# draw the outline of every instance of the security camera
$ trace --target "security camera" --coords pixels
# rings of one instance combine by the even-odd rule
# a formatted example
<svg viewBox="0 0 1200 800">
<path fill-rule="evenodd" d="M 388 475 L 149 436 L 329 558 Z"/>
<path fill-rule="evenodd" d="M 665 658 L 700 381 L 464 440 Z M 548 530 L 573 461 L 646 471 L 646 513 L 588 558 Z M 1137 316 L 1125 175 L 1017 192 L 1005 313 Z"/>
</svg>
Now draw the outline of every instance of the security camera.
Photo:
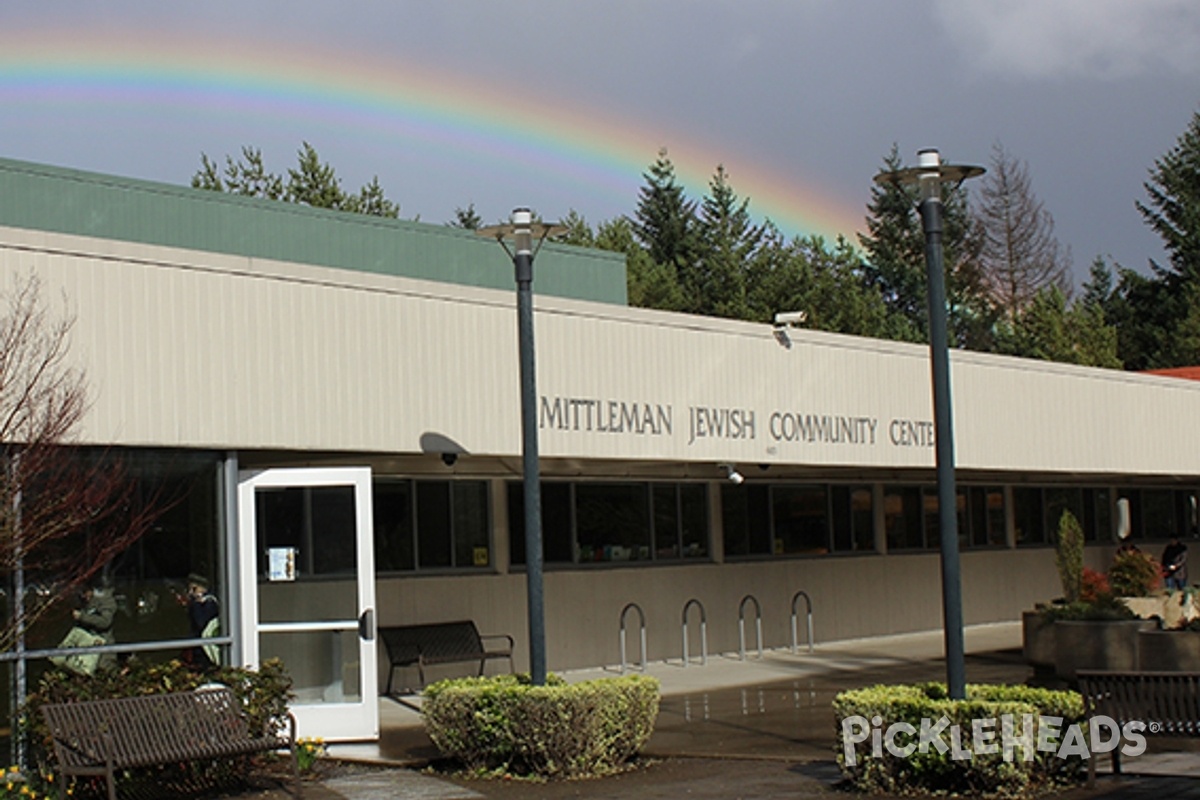
<svg viewBox="0 0 1200 800">
<path fill-rule="evenodd" d="M 797 325 L 803 323 L 807 318 L 807 313 L 804 311 L 797 311 L 793 312 L 780 312 L 775 314 L 774 318 L 774 322 L 776 326 L 791 325 Z"/>
<path fill-rule="evenodd" d="M 441 455 L 441 459 L 445 466 L 449 467 L 453 467 L 457 460 L 458 454 L 451 452 L 443 452 Z"/>
<path fill-rule="evenodd" d="M 728 463 L 718 464 L 718 468 L 725 472 L 728 479 L 735 484 L 739 484 L 743 483 L 745 479 L 743 475 L 737 471 L 733 465 Z"/>
</svg>

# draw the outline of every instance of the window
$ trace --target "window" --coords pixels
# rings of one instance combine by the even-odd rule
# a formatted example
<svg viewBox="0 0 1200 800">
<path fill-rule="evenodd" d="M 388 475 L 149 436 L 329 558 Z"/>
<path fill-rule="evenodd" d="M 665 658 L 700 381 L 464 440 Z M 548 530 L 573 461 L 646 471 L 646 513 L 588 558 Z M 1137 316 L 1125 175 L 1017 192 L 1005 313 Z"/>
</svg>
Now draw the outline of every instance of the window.
<svg viewBox="0 0 1200 800">
<path fill-rule="evenodd" d="M 941 547 L 941 524 L 938 491 L 936 487 L 927 486 L 922 488 L 925 529 L 925 546 L 933 550 Z M 969 544 L 970 519 L 967 513 L 967 494 L 963 488 L 958 487 L 956 491 L 956 518 L 955 523 L 960 549 L 965 547 Z"/>
<path fill-rule="evenodd" d="M 830 490 L 834 533 L 834 550 L 840 552 L 871 552 L 875 550 L 874 533 L 874 514 L 873 493 L 870 486 L 832 486 Z"/>
<path fill-rule="evenodd" d="M 1018 487 L 1013 489 L 1014 520 L 1017 545 L 1043 544 L 1047 543 L 1043 498 L 1041 488 Z"/>
<path fill-rule="evenodd" d="M 968 492 L 970 510 L 971 534 L 970 543 L 977 547 L 994 546 L 998 547 L 1006 545 L 1006 527 L 1004 493 L 1001 487 L 969 487 Z"/>
<path fill-rule="evenodd" d="M 922 548 L 924 544 L 922 493 L 919 486 L 889 486 L 884 488 L 884 523 L 888 552 Z"/>
<path fill-rule="evenodd" d="M 377 572 L 429 569 L 469 569 L 490 567 L 490 522 L 488 485 L 483 481 L 432 481 L 397 479 L 378 479 L 373 484 L 374 547 Z"/>
<path fill-rule="evenodd" d="M 827 494 L 824 486 L 790 486 L 783 485 L 772 487 L 773 553 L 777 555 L 794 554 L 824 554 L 830 552 L 830 531 Z"/>
<path fill-rule="evenodd" d="M 774 551 L 771 540 L 769 490 L 766 485 L 758 484 L 747 486 L 722 483 L 721 490 L 725 556 L 771 555 Z"/>
<path fill-rule="evenodd" d="M 541 483 L 541 495 L 544 559 L 546 563 L 617 563 L 663 561 L 708 557 L 708 499 L 706 483 L 686 484 L 638 482 L 570 482 L 552 481 Z M 511 559 L 514 564 L 525 564 L 524 519 L 524 491 L 520 481 L 508 484 Z"/>
</svg>

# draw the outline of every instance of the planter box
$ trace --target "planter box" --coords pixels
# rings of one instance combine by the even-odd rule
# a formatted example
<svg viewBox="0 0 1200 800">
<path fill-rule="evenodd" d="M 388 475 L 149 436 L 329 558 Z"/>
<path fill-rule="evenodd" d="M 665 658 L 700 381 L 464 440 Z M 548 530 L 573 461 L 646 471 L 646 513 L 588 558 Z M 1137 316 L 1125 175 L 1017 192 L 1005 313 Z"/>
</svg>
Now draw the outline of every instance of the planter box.
<svg viewBox="0 0 1200 800">
<path fill-rule="evenodd" d="M 1073 681 L 1078 670 L 1134 671 L 1138 669 L 1138 632 L 1144 630 L 1153 630 L 1158 624 L 1151 620 L 1083 621 L 1071 621 L 1059 620 L 1054 625 L 1056 642 L 1055 671 L 1058 676 Z"/>
<path fill-rule="evenodd" d="M 1040 668 L 1053 668 L 1056 660 L 1056 638 L 1053 620 L 1036 611 L 1024 611 L 1022 615 L 1023 657 L 1027 663 Z"/>
<path fill-rule="evenodd" d="M 1138 653 L 1138 670 L 1145 671 L 1186 672 L 1200 672 L 1200 632 L 1188 631 L 1143 630 L 1137 633 Z"/>
</svg>

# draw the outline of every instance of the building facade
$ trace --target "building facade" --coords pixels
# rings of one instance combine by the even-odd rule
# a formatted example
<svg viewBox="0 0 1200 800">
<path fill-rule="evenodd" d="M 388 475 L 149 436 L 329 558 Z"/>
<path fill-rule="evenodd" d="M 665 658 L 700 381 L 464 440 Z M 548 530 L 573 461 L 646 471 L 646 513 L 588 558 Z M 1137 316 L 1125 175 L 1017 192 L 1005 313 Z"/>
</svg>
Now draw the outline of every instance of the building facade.
<svg viewBox="0 0 1200 800">
<path fill-rule="evenodd" d="M 167 510 L 155 530 L 104 570 L 121 606 L 116 639 L 164 658 L 177 653 L 188 628 L 172 597 L 192 571 L 209 574 L 222 605 L 222 657 L 239 664 L 280 655 L 296 679 L 302 734 L 369 739 L 384 665 L 372 632 L 379 626 L 470 618 L 484 631 L 514 634 L 518 669 L 527 668 L 519 383 L 511 264 L 494 243 L 450 228 L 352 216 L 11 162 L 0 162 L 0 272 L 6 282 L 31 274 L 76 320 L 69 359 L 86 373 L 92 397 L 77 443 L 123 456 L 146 486 L 170 485 L 185 499 Z M 738 619 L 761 615 L 763 646 L 789 645 L 793 618 L 811 600 L 817 642 L 941 627 L 941 598 L 929 361 L 927 347 L 626 307 L 622 260 L 610 254 L 547 244 L 534 267 L 548 666 L 552 670 L 615 664 L 623 621 L 635 661 L 641 610 L 650 659 L 682 659 L 682 626 L 691 625 L 693 655 L 703 614 L 710 653 L 740 648 Z M 1151 542 L 1194 532 L 1200 480 L 1200 383 L 956 351 L 952 368 L 964 614 L 967 624 L 1016 620 L 1020 612 L 1059 593 L 1051 543 L 1064 509 L 1083 521 L 1092 564 L 1106 560 L 1124 507 L 1134 538 Z M 30 669 L 46 668 L 36 654 L 61 636 L 52 618 L 30 634 Z"/>
</svg>

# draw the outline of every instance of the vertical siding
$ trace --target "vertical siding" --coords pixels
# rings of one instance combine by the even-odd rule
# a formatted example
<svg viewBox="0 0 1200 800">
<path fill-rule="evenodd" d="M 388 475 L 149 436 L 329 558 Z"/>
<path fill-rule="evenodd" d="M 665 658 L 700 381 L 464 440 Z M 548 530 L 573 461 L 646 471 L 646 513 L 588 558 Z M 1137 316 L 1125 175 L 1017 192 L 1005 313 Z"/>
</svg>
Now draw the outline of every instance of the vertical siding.
<svg viewBox="0 0 1200 800">
<path fill-rule="evenodd" d="M 78 319 L 73 357 L 87 370 L 94 400 L 83 434 L 90 441 L 117 444 L 418 453 L 422 435 L 438 433 L 474 454 L 517 454 L 520 443 L 514 294 L 236 257 L 7 230 L 10 246 L 0 249 L 7 270 L 41 274 L 50 299 L 64 296 Z M 539 393 L 550 402 L 562 398 L 666 410 L 671 431 L 639 432 L 548 426 L 541 431 L 541 450 L 547 457 L 905 468 L 933 466 L 932 446 L 903 446 L 888 440 L 892 420 L 932 422 L 927 351 L 922 347 L 796 330 L 790 349 L 777 343 L 769 326 L 645 311 L 538 296 L 535 303 Z M 1195 382 L 956 352 L 952 363 L 958 466 L 984 470 L 1200 475 L 1200 383 Z M 776 440 L 769 430 L 773 417 L 870 419 L 877 441 Z M 753 416 L 752 435 L 691 437 L 690 418 L 694 409 L 737 409 Z"/>
</svg>

